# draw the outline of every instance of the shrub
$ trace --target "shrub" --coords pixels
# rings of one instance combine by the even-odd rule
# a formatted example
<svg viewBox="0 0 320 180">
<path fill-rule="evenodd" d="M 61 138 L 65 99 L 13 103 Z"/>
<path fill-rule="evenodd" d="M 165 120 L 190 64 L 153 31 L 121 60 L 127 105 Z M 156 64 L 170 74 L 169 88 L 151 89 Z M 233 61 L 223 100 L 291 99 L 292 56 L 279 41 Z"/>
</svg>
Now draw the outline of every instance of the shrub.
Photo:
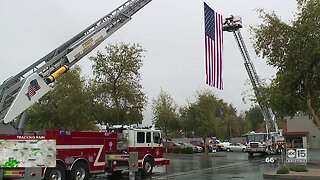
<svg viewBox="0 0 320 180">
<path fill-rule="evenodd" d="M 291 171 L 298 172 L 307 172 L 308 171 L 306 167 L 307 166 L 300 165 L 297 165 L 293 166 L 289 166 L 289 170 Z"/>
<path fill-rule="evenodd" d="M 181 149 L 183 148 L 177 147 L 173 149 L 173 153 L 176 154 L 180 154 L 181 153 Z"/>
<path fill-rule="evenodd" d="M 182 154 L 193 154 L 194 152 L 192 148 L 190 147 L 186 147 L 188 148 L 182 148 L 181 151 Z"/>
<path fill-rule="evenodd" d="M 288 174 L 289 173 L 289 169 L 286 167 L 282 167 L 277 170 L 277 174 Z"/>
<path fill-rule="evenodd" d="M 192 148 L 190 147 L 184 148 L 176 147 L 178 148 L 174 148 L 173 151 L 174 154 L 181 154 L 179 153 L 184 154 L 193 154 L 194 153 Z"/>
</svg>

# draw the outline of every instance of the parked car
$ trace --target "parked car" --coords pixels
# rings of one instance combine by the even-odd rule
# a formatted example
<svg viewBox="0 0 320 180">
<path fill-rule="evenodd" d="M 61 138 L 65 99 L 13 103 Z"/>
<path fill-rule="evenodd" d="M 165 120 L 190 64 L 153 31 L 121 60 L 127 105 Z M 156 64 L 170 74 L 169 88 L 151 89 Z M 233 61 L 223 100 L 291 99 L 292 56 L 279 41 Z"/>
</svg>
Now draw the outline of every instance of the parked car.
<svg viewBox="0 0 320 180">
<path fill-rule="evenodd" d="M 178 144 L 185 148 L 188 147 L 189 147 L 193 149 L 193 152 L 203 152 L 203 148 L 199 146 L 196 146 L 190 143 L 184 142 L 178 142 Z"/>
<path fill-rule="evenodd" d="M 191 140 L 189 143 L 195 146 L 198 146 L 202 148 L 202 151 L 206 150 L 205 149 L 205 145 L 202 141 L 196 140 Z"/>
<path fill-rule="evenodd" d="M 221 142 L 220 140 L 216 140 L 215 143 L 217 147 L 218 151 L 223 151 L 227 149 L 225 148 L 231 144 L 232 143 L 228 142 Z"/>
<path fill-rule="evenodd" d="M 204 151 L 202 147 L 198 146 L 194 146 L 195 148 L 194 147 L 194 152 L 199 153 Z"/>
<path fill-rule="evenodd" d="M 178 144 L 183 148 L 189 147 L 186 143 L 182 142 L 177 142 L 177 144 Z"/>
<path fill-rule="evenodd" d="M 224 146 L 224 148 L 227 152 L 234 151 L 240 151 L 245 152 L 245 150 L 246 146 L 240 143 L 231 143 L 228 145 Z"/>
<path fill-rule="evenodd" d="M 172 153 L 174 149 L 178 147 L 182 147 L 182 146 L 174 142 L 170 141 L 163 141 L 162 143 L 164 148 L 164 152 L 168 153 Z"/>
<path fill-rule="evenodd" d="M 215 139 L 217 140 L 209 140 L 209 150 L 211 153 L 213 146 L 216 150 L 217 151 L 224 151 L 226 150 L 225 146 L 227 146 L 232 143 L 228 142 L 220 142 L 222 141 Z"/>
</svg>

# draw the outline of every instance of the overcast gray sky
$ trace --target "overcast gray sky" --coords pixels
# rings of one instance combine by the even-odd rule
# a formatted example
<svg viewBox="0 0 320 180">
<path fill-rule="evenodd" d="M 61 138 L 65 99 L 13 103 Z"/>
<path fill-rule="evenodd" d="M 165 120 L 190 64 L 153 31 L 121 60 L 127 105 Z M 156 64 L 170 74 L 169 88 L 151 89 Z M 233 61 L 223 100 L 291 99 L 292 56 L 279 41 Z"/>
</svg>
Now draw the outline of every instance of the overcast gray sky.
<svg viewBox="0 0 320 180">
<path fill-rule="evenodd" d="M 209 88 L 221 99 L 237 108 L 239 112 L 250 108 L 251 102 L 243 103 L 241 93 L 250 89 L 252 85 L 245 85 L 248 76 L 243 65 L 243 60 L 232 33 L 224 33 L 223 77 L 224 87 L 222 91 L 208 87 L 205 83 L 204 46 L 204 31 L 203 0 L 154 0 L 133 16 L 132 20 L 105 41 L 79 63 L 83 70 L 84 75 L 91 75 L 91 63 L 87 58 L 96 54 L 97 50 L 103 51 L 107 44 L 120 42 L 141 44 L 147 51 L 144 55 L 144 64 L 141 72 L 144 91 L 148 96 L 149 104 L 145 112 L 145 119 L 144 124 L 151 124 L 151 114 L 150 105 L 153 99 L 158 97 L 161 88 L 170 94 L 178 105 L 185 105 L 187 101 L 193 101 L 197 90 Z M 0 0 L 0 22 L 1 26 L 0 35 L 0 83 L 9 77 L 15 75 L 75 35 L 94 22 L 125 2 L 125 0 L 56 0 L 52 1 L 38 0 Z M 225 17 L 232 15 L 238 15 L 242 17 L 244 27 L 241 32 L 259 76 L 264 79 L 270 78 L 275 74 L 276 70 L 268 66 L 265 61 L 255 55 L 250 38 L 249 27 L 261 23 L 256 9 L 261 8 L 269 12 L 274 11 L 285 21 L 292 19 L 296 10 L 296 0 L 205 0 L 207 4 Z"/>
</svg>

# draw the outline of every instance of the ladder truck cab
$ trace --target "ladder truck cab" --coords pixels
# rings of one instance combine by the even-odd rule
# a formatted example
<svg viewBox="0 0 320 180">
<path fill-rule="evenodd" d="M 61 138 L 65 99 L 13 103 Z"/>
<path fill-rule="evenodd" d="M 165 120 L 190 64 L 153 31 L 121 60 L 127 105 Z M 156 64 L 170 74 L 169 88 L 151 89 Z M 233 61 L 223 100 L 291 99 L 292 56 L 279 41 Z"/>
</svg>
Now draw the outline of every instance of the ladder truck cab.
<svg viewBox="0 0 320 180">
<path fill-rule="evenodd" d="M 143 174 L 151 174 L 154 166 L 168 165 L 170 161 L 163 158 L 163 147 L 161 143 L 161 135 L 159 130 L 154 129 L 142 129 L 130 127 L 112 128 L 103 132 L 80 132 L 58 131 L 49 131 L 27 132 L 23 131 L 26 114 L 26 110 L 39 100 L 42 97 L 51 90 L 50 84 L 53 82 L 106 39 L 129 21 L 133 15 L 150 2 L 152 0 L 129 0 L 85 29 L 16 75 L 11 77 L 3 82 L 0 87 L 0 179 L 50 179 L 58 179 L 62 180 L 67 179 L 76 180 L 88 179 L 90 175 L 99 173 L 116 172 L 120 172 L 127 169 L 141 170 Z"/>
<path fill-rule="evenodd" d="M 246 147 L 245 151 L 251 156 L 254 154 L 252 153 L 266 153 L 267 151 L 267 146 L 268 134 L 266 133 L 259 133 L 251 132 L 247 134 L 246 135 Z"/>
<path fill-rule="evenodd" d="M 252 61 L 251 60 L 240 31 L 240 28 L 242 28 L 242 20 L 240 16 L 231 16 L 227 18 L 226 17 L 223 26 L 223 31 L 232 32 L 235 38 L 241 53 L 244 61 L 244 65 L 250 79 L 253 89 L 255 95 L 263 115 L 266 126 L 266 133 L 258 133 L 252 132 L 246 135 L 246 151 L 251 157 L 255 153 L 270 154 L 274 154 L 276 151 L 276 144 L 279 142 L 283 142 L 284 140 L 281 129 L 278 129 L 278 126 L 276 122 L 275 117 L 272 111 L 268 106 L 266 102 L 261 101 L 261 92 L 260 94 L 261 83 L 258 75 Z"/>
<path fill-rule="evenodd" d="M 247 134 L 246 135 L 246 147 L 245 151 L 251 156 L 253 156 L 254 153 L 267 154 L 276 154 L 277 152 L 277 147 L 278 147 L 284 142 L 284 138 L 282 135 L 282 133 L 280 129 L 279 132 L 275 132 L 261 133 L 251 132 Z"/>
</svg>

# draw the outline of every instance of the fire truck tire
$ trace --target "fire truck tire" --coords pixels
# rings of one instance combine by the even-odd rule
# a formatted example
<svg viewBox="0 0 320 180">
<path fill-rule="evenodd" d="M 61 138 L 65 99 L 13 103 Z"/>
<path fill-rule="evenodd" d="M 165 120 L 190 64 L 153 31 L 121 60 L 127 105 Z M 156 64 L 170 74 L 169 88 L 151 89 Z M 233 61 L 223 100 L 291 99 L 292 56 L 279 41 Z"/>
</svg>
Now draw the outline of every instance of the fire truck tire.
<svg viewBox="0 0 320 180">
<path fill-rule="evenodd" d="M 77 162 L 72 168 L 70 174 L 70 179 L 73 180 L 88 180 L 90 178 L 88 166 L 85 162 Z"/>
<path fill-rule="evenodd" d="M 45 173 L 44 179 L 47 180 L 65 180 L 65 171 L 63 166 L 59 164 L 56 164 L 56 167 L 52 168 L 47 168 L 46 172 Z"/>
<path fill-rule="evenodd" d="M 143 163 L 143 166 L 141 170 L 141 175 L 144 176 L 150 176 L 152 174 L 154 163 L 154 161 L 152 157 L 146 157 Z"/>
</svg>

